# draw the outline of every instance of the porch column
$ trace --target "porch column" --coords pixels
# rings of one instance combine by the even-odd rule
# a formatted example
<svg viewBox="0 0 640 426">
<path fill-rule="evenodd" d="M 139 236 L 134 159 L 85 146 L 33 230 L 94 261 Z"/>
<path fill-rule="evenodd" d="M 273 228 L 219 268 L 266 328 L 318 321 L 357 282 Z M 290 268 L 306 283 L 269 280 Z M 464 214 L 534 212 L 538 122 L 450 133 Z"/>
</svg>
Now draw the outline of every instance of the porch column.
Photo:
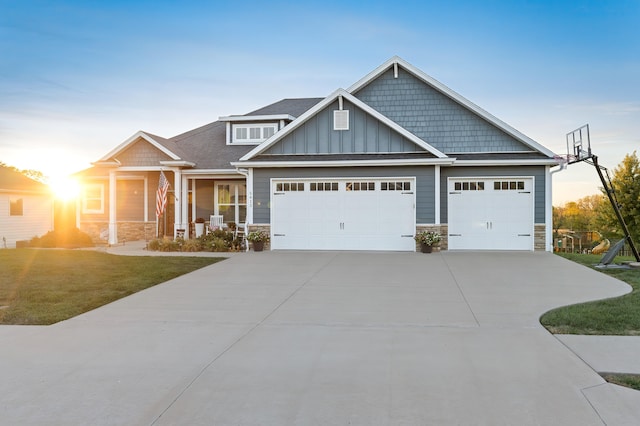
<svg viewBox="0 0 640 426">
<path fill-rule="evenodd" d="M 173 169 L 174 173 L 174 186 L 173 184 L 174 192 L 174 238 L 177 234 L 177 229 L 184 229 L 181 225 L 182 208 L 181 204 L 183 198 L 181 193 L 182 185 L 182 175 L 180 169 L 176 168 L 177 169 Z"/>
<path fill-rule="evenodd" d="M 189 230 L 189 226 L 188 226 L 190 219 L 188 216 L 188 199 L 189 201 L 188 192 L 188 177 L 183 175 L 181 185 L 181 192 L 182 196 L 180 205 L 182 210 L 181 219 L 181 229 L 185 229 L 186 233 L 185 238 L 187 237 Z"/>
<path fill-rule="evenodd" d="M 116 187 L 117 183 L 116 178 L 116 170 L 110 170 L 109 173 L 109 229 L 108 244 L 112 245 L 117 244 L 118 240 L 117 232 L 116 201 Z"/>
</svg>

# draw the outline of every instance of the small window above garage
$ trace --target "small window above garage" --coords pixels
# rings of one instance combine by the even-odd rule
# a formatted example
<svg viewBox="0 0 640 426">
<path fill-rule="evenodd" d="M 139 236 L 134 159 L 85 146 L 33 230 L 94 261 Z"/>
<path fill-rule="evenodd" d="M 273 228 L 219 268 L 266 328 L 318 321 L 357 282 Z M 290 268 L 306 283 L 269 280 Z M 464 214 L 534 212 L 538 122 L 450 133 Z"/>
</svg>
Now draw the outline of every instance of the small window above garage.
<svg viewBox="0 0 640 426">
<path fill-rule="evenodd" d="M 278 129 L 278 123 L 265 123 L 251 124 L 244 123 L 240 124 L 232 124 L 232 135 L 231 144 L 257 144 L 262 142 L 272 136 Z"/>
<path fill-rule="evenodd" d="M 226 145 L 257 145 L 268 139 L 281 129 L 291 122 L 295 117 L 285 114 L 277 114 L 275 115 L 256 115 L 220 117 L 219 121 L 226 123 Z"/>
</svg>

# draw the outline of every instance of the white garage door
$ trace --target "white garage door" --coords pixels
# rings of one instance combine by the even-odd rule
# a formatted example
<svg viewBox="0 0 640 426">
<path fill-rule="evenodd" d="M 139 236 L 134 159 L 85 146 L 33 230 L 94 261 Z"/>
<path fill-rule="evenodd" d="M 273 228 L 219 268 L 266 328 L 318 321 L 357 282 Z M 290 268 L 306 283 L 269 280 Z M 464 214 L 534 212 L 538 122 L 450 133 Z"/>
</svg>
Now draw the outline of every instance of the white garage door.
<svg viewBox="0 0 640 426">
<path fill-rule="evenodd" d="M 533 250 L 534 207 L 533 178 L 474 178 L 466 179 L 450 178 L 448 184 L 448 201 L 449 249 L 494 250 Z"/>
<path fill-rule="evenodd" d="M 273 249 L 341 250 L 370 250 L 415 251 L 415 245 L 413 238 L 415 227 L 415 178 L 371 179 L 320 179 L 308 180 L 273 180 L 271 200 L 271 245 Z"/>
</svg>

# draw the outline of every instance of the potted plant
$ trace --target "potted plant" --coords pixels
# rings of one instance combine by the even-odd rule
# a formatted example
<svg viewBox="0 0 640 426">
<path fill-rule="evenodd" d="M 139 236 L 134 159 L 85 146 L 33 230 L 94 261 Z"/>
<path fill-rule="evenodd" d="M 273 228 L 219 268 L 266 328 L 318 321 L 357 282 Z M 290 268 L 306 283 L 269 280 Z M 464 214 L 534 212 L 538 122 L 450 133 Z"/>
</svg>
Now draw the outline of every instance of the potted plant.
<svg viewBox="0 0 640 426">
<path fill-rule="evenodd" d="M 441 236 L 438 232 L 432 231 L 424 231 L 417 233 L 414 238 L 421 246 L 421 251 L 424 253 L 431 253 L 433 245 L 438 244 L 441 240 Z"/>
<path fill-rule="evenodd" d="M 205 222 L 204 218 L 200 217 L 197 217 L 195 223 L 195 236 L 198 237 L 202 236 L 204 233 Z"/>
<path fill-rule="evenodd" d="M 252 231 L 247 235 L 246 239 L 253 244 L 254 251 L 258 252 L 259 251 L 263 251 L 264 243 L 269 240 L 269 236 L 266 232 L 261 230 Z"/>
</svg>

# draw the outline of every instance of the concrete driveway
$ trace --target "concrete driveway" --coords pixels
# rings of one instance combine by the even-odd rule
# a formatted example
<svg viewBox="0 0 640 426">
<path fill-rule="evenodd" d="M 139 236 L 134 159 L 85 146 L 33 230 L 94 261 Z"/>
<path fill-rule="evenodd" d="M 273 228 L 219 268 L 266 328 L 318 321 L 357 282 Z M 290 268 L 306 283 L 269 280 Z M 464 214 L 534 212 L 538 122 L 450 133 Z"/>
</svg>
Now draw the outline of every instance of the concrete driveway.
<svg viewBox="0 0 640 426">
<path fill-rule="evenodd" d="M 539 325 L 538 317 L 551 307 L 628 293 L 628 285 L 547 253 L 442 253 L 266 252 L 241 254 L 65 322 L 47 327 L 0 327 L 0 424 L 17 425 L 412 425 L 443 424 L 502 425 L 576 425 L 637 424 L 640 420 L 640 393 L 604 382 L 588 365 Z"/>
</svg>

